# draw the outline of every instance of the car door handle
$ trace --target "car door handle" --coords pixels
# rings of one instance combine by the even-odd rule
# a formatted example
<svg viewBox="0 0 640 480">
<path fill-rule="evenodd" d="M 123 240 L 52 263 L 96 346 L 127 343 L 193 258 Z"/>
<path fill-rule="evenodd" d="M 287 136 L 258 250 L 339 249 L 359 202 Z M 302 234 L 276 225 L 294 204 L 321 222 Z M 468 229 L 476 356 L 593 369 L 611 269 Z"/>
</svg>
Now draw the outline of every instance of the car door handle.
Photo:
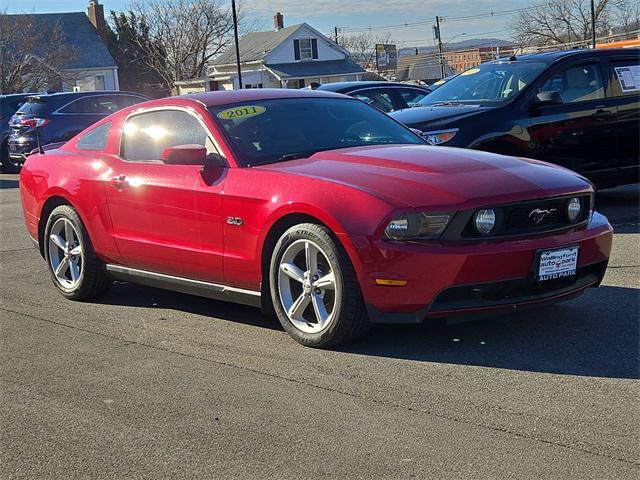
<svg viewBox="0 0 640 480">
<path fill-rule="evenodd" d="M 598 120 L 603 120 L 611 116 L 612 112 L 608 110 L 597 110 L 592 116 Z"/>
<path fill-rule="evenodd" d="M 123 189 L 129 185 L 126 176 L 122 174 L 116 177 L 112 177 L 109 181 L 109 184 L 118 190 L 122 190 Z"/>
</svg>

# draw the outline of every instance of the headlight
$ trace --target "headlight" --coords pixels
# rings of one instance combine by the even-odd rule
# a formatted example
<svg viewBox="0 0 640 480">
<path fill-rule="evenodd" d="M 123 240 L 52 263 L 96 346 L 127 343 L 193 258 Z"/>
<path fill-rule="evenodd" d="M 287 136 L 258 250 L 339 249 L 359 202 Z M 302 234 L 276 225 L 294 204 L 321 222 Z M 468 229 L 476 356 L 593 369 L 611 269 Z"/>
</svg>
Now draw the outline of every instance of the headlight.
<svg viewBox="0 0 640 480">
<path fill-rule="evenodd" d="M 474 225 L 476 229 L 480 234 L 485 235 L 489 235 L 495 226 L 496 220 L 496 215 L 494 209 L 483 209 L 477 211 L 474 216 Z"/>
<path fill-rule="evenodd" d="M 567 215 L 568 219 L 572 222 L 576 221 L 580 216 L 582 209 L 582 203 L 580 198 L 573 197 L 575 198 L 571 198 L 567 204 Z"/>
<path fill-rule="evenodd" d="M 449 141 L 458 133 L 459 129 L 456 128 L 452 129 L 443 130 L 435 131 L 430 131 L 422 132 L 422 135 L 430 145 L 437 145 L 442 144 Z"/>
<path fill-rule="evenodd" d="M 442 233 L 448 224 L 452 215 L 447 213 L 416 212 L 418 213 L 408 213 L 402 214 L 390 221 L 385 230 L 385 238 L 392 240 L 437 239 Z"/>
</svg>

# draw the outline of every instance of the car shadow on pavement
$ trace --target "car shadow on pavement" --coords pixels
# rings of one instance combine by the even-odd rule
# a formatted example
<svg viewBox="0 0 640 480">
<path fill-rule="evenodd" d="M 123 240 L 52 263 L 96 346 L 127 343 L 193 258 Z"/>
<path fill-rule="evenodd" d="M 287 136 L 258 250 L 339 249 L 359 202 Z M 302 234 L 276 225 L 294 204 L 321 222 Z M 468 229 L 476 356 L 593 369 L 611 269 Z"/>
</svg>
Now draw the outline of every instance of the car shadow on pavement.
<svg viewBox="0 0 640 480">
<path fill-rule="evenodd" d="M 243 305 L 220 301 L 197 296 L 130 283 L 117 281 L 109 292 L 98 301 L 105 304 L 147 308 L 168 309 L 190 313 L 203 316 L 276 330 L 283 330 L 276 319 L 262 315 L 259 309 Z"/>
<path fill-rule="evenodd" d="M 378 325 L 367 338 L 340 350 L 360 355 L 401 358 L 409 360 L 490 367 L 525 371 L 572 375 L 618 378 L 640 378 L 639 340 L 640 308 L 640 291 L 636 289 L 605 286 L 597 290 L 589 290 L 581 297 L 565 303 L 476 321 L 449 325 L 426 321 L 424 325 L 402 326 Z"/>
<path fill-rule="evenodd" d="M 17 188 L 19 187 L 19 183 L 17 180 L 1 179 L 0 180 L 0 189 L 12 189 Z"/>
<path fill-rule="evenodd" d="M 582 296 L 566 303 L 463 323 L 451 324 L 427 320 L 423 325 L 375 325 L 367 336 L 357 342 L 335 349 L 346 353 L 420 361 L 477 366 L 546 373 L 632 379 L 640 378 L 640 294 L 638 289 L 604 286 L 596 290 L 589 290 Z M 274 330 L 283 330 L 274 317 L 266 317 L 256 308 L 128 283 L 116 282 L 111 292 L 101 299 L 101 303 L 147 308 L 169 309 Z"/>
<path fill-rule="evenodd" d="M 640 233 L 640 184 L 634 184 L 612 189 L 602 190 L 597 192 L 595 206 L 598 211 L 606 216 L 614 228 L 616 233 Z"/>
</svg>

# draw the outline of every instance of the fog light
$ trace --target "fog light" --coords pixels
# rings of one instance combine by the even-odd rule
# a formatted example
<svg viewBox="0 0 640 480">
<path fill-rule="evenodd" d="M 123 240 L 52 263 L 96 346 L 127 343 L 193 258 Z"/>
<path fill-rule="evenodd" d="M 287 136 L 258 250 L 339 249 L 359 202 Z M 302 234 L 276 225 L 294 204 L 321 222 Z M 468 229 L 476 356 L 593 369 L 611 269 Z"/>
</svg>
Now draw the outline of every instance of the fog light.
<svg viewBox="0 0 640 480">
<path fill-rule="evenodd" d="M 480 234 L 484 235 L 488 235 L 493 229 L 495 225 L 496 217 L 494 209 L 483 209 L 478 211 L 477 211 L 474 217 L 474 224 L 476 229 Z"/>
<path fill-rule="evenodd" d="M 576 221 L 579 217 L 582 209 L 582 201 L 578 198 L 571 198 L 567 205 L 567 215 L 568 219 L 572 222 Z"/>
</svg>

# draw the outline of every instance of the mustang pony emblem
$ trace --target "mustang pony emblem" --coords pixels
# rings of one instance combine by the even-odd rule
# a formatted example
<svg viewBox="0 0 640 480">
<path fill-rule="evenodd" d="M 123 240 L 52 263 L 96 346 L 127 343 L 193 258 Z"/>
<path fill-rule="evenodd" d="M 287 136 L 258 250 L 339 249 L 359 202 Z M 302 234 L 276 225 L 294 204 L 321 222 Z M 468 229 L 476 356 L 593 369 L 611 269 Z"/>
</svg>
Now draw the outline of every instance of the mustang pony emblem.
<svg viewBox="0 0 640 480">
<path fill-rule="evenodd" d="M 528 217 L 533 219 L 534 223 L 538 224 L 548 215 L 553 212 L 557 210 L 558 209 L 547 209 L 543 210 L 543 209 L 536 208 L 529 213 Z"/>
</svg>

